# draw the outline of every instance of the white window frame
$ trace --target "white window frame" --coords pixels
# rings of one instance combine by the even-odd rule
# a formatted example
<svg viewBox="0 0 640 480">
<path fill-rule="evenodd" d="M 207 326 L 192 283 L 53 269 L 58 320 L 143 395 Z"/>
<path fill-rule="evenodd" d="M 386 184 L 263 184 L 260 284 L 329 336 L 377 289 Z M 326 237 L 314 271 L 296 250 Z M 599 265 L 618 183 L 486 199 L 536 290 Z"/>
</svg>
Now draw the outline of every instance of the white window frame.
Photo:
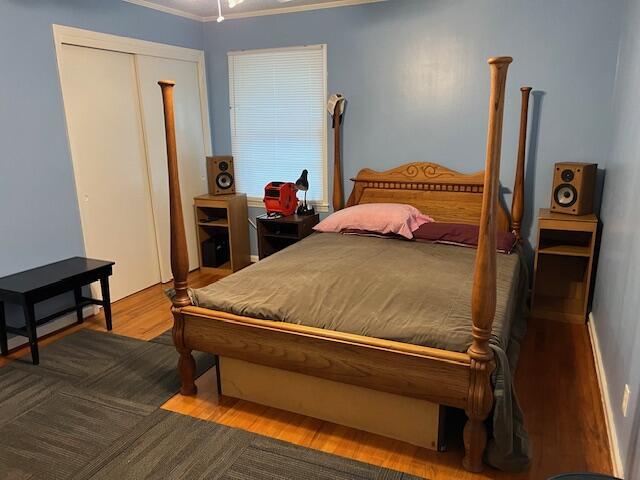
<svg viewBox="0 0 640 480">
<path fill-rule="evenodd" d="M 235 109 L 233 108 L 235 95 L 234 94 L 234 87 L 229 74 L 232 68 L 232 57 L 241 55 L 282 51 L 307 50 L 321 50 L 323 55 L 323 82 L 324 104 L 326 106 L 328 97 L 327 90 L 328 79 L 327 66 L 327 44 L 310 45 L 274 48 L 231 51 L 227 53 L 228 59 L 229 92 L 230 132 L 232 145 L 235 132 Z M 322 153 L 323 196 L 322 200 L 308 201 L 309 204 L 314 206 L 318 212 L 328 212 L 329 187 L 327 131 L 328 127 L 328 114 L 325 110 L 322 121 L 323 134 Z M 263 198 L 248 197 L 248 207 L 255 207 L 264 208 Z M 294 181 L 297 179 L 292 179 L 289 181 Z"/>
</svg>

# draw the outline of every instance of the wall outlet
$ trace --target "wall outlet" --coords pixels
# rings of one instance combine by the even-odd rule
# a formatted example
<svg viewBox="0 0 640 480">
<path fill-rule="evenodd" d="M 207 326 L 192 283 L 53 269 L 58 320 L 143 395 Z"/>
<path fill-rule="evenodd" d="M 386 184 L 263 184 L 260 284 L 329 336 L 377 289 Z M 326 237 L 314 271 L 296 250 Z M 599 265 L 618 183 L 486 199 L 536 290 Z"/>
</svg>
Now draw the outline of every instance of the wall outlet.
<svg viewBox="0 0 640 480">
<path fill-rule="evenodd" d="M 628 407 L 630 395 L 630 389 L 628 384 L 626 384 L 624 388 L 624 390 L 622 402 L 622 412 L 624 417 L 627 417 L 628 411 Z"/>
</svg>

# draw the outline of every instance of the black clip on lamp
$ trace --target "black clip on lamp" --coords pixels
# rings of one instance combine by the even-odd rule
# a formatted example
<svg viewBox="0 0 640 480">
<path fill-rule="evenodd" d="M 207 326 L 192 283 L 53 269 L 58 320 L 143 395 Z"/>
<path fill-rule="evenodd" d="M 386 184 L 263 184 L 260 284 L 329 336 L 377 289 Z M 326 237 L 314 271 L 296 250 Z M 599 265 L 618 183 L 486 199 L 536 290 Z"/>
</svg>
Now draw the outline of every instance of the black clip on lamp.
<svg viewBox="0 0 640 480">
<path fill-rule="evenodd" d="M 308 170 L 304 169 L 299 179 L 295 183 L 297 190 L 304 192 L 304 200 L 299 206 L 296 213 L 299 215 L 311 215 L 315 214 L 315 209 L 312 207 L 308 207 L 306 198 L 309 187 L 308 176 Z"/>
</svg>

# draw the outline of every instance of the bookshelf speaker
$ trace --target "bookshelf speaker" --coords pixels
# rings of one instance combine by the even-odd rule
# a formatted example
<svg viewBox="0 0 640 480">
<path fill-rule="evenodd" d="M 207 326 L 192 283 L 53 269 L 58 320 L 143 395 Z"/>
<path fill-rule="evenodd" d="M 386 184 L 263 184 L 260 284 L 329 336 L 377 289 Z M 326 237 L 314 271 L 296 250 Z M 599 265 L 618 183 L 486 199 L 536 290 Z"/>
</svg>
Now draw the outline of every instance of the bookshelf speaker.
<svg viewBox="0 0 640 480">
<path fill-rule="evenodd" d="M 558 213 L 563 213 L 575 215 L 584 215 L 593 213 L 593 203 L 595 190 L 597 169 L 597 164 L 589 163 L 565 162 L 563 163 L 555 163 L 551 204 L 551 211 Z"/>
<path fill-rule="evenodd" d="M 229 194 L 235 193 L 235 188 L 234 165 L 232 156 L 216 156 L 212 157 L 207 157 L 207 169 L 209 193 L 214 195 Z"/>
</svg>

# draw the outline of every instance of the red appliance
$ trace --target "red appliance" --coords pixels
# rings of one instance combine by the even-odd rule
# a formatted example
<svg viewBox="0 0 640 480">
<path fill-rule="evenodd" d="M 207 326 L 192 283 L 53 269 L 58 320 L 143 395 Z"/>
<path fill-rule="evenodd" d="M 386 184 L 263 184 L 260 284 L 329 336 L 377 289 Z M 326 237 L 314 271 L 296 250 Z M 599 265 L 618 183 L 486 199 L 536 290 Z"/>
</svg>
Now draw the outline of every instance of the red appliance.
<svg viewBox="0 0 640 480">
<path fill-rule="evenodd" d="M 294 214 L 298 205 L 298 200 L 296 194 L 297 190 L 294 183 L 290 182 L 271 182 L 265 186 L 265 192 L 264 201 L 267 213 L 271 214 L 278 213 L 284 216 L 286 216 Z"/>
</svg>

